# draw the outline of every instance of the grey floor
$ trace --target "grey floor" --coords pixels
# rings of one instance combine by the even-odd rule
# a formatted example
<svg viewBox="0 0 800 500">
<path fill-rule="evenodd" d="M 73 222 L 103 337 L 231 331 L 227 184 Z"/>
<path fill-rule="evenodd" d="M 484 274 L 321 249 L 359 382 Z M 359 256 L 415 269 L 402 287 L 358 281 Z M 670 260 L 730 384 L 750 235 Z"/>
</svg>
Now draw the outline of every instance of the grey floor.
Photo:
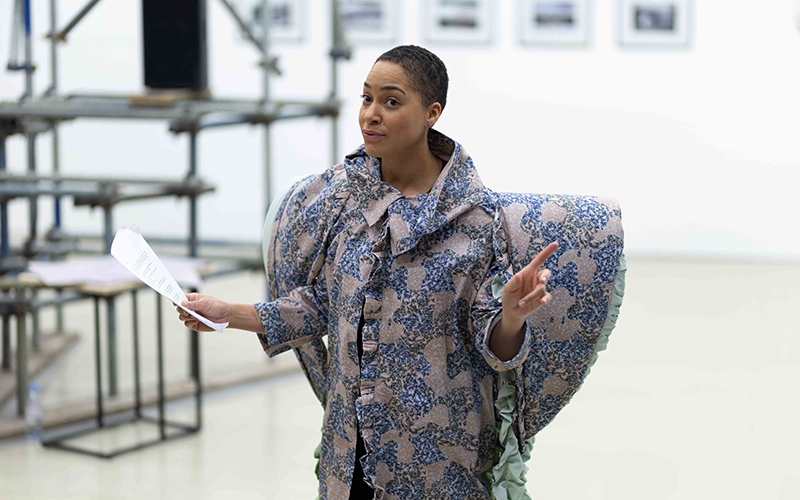
<svg viewBox="0 0 800 500">
<path fill-rule="evenodd" d="M 800 263 L 660 259 L 628 256 L 627 292 L 617 329 L 583 388 L 555 421 L 538 435 L 530 465 L 528 489 L 534 499 L 800 499 L 800 406 L 795 388 L 800 379 L 800 328 L 790 315 L 800 300 Z M 48 449 L 22 439 L 0 442 L 0 499 L 157 498 L 312 499 L 316 492 L 313 452 L 319 440 L 322 411 L 300 373 L 208 395 L 204 403 L 204 427 L 202 433 L 107 461 Z M 93 393 L 92 340 L 88 334 L 42 379 L 45 407 L 88 397 Z M 203 337 L 203 370 L 220 374 L 242 364 L 265 362 L 257 342 L 247 333 L 233 331 Z M 208 285 L 206 291 L 232 300 L 245 302 L 260 295 L 260 278 L 250 275 Z M 186 338 L 180 326 L 168 321 L 168 379 L 179 379 L 186 376 Z M 149 437 L 154 429 L 140 424 L 83 439 L 100 449 Z M 77 305 L 68 315 L 71 324 L 91 332 L 90 308 Z M 178 402 L 169 406 L 169 418 L 191 420 L 191 403 Z M 121 370 L 121 390 L 130 389 L 130 370 Z M 278 363 L 295 363 L 291 354 L 278 357 Z M 130 355 L 120 340 L 120 360 Z"/>
</svg>

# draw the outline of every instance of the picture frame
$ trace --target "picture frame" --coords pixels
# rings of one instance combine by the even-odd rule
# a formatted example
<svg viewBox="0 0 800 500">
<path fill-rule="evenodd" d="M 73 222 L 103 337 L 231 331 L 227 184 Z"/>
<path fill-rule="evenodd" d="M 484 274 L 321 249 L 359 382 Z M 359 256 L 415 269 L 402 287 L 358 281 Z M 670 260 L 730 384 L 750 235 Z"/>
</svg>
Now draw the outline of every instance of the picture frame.
<svg viewBox="0 0 800 500">
<path fill-rule="evenodd" d="M 592 44 L 594 15 L 593 2 L 589 0 L 517 0 L 516 5 L 517 29 L 519 43 L 526 45 L 531 45 L 560 47 L 583 47 Z"/>
<path fill-rule="evenodd" d="M 270 16 L 269 33 L 271 42 L 280 43 L 300 43 L 305 37 L 304 27 L 306 23 L 305 0 L 268 0 L 268 11 Z M 262 19 L 261 15 L 262 5 L 262 0 L 229 0 L 239 16 L 257 40 L 262 40 Z M 240 39 L 246 40 L 245 33 L 238 29 Z"/>
<path fill-rule="evenodd" d="M 798 31 L 800 31 L 800 0 L 795 0 L 794 3 L 794 19 L 795 25 Z"/>
<path fill-rule="evenodd" d="M 495 5 L 489 0 L 423 0 L 422 5 L 422 13 L 423 31 L 425 40 L 432 43 L 487 44 L 492 41 L 493 33 L 493 14 Z"/>
<path fill-rule="evenodd" d="M 694 33 L 694 0 L 618 0 L 618 41 L 621 47 L 664 48 L 689 48 L 693 45 Z"/>
<path fill-rule="evenodd" d="M 398 29 L 398 14 L 396 0 L 339 0 L 339 9 L 343 27 L 347 41 L 358 44 L 390 44 L 396 40 Z"/>
</svg>

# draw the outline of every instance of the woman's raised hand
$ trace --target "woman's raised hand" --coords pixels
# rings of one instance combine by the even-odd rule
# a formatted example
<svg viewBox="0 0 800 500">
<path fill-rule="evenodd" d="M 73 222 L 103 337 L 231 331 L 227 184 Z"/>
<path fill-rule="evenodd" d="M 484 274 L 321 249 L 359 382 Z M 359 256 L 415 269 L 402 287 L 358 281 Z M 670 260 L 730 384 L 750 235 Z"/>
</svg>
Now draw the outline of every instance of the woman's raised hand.
<svg viewBox="0 0 800 500">
<path fill-rule="evenodd" d="M 495 326 L 489 339 L 489 349 L 502 361 L 508 361 L 518 354 L 524 341 L 523 326 L 527 316 L 551 300 L 551 296 L 546 289 L 546 284 L 551 274 L 549 270 L 540 270 L 545 261 L 558 249 L 558 243 L 553 242 L 543 250 L 524 268 L 513 276 L 504 287 L 502 295 L 502 308 L 501 321 Z"/>
<path fill-rule="evenodd" d="M 522 325 L 527 315 L 533 312 L 550 301 L 552 297 L 546 290 L 546 284 L 551 275 L 549 270 L 541 268 L 545 261 L 556 251 L 559 246 L 557 242 L 552 242 L 544 249 L 524 268 L 513 276 L 505 286 L 502 295 L 503 310 L 502 315 L 504 320 L 510 320 L 515 324 Z"/>
<path fill-rule="evenodd" d="M 231 313 L 231 304 L 215 298 L 211 296 L 193 293 L 187 294 L 188 301 L 182 303 L 183 306 L 199 314 L 216 323 L 224 323 L 229 321 L 229 317 Z M 176 305 L 176 309 L 179 314 L 179 319 L 190 329 L 201 332 L 209 332 L 213 330 Z"/>
</svg>

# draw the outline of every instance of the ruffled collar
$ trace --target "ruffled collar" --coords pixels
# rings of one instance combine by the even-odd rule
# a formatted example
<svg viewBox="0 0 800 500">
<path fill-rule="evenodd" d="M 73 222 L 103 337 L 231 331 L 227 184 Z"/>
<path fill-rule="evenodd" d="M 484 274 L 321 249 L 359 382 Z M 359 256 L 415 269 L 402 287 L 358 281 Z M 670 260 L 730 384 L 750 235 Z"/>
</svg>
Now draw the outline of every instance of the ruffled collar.
<svg viewBox="0 0 800 500">
<path fill-rule="evenodd" d="M 393 255 L 399 255 L 414 247 L 422 236 L 432 233 L 461 214 L 484 201 L 487 193 L 471 159 L 461 145 L 438 131 L 430 130 L 428 136 L 429 149 L 446 163 L 430 192 L 407 197 L 389 184 L 381 180 L 380 159 L 366 155 L 364 144 L 347 156 L 344 165 L 351 194 L 369 226 L 373 226 L 387 213 Z"/>
</svg>

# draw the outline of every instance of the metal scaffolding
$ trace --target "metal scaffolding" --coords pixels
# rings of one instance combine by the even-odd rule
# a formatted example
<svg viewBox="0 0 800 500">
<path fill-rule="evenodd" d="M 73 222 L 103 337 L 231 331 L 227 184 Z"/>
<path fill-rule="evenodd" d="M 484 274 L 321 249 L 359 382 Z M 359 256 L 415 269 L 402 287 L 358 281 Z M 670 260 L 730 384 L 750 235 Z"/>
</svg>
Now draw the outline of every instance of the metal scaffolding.
<svg viewBox="0 0 800 500">
<path fill-rule="evenodd" d="M 50 86 L 40 95 L 35 95 L 33 85 L 35 67 L 32 51 L 30 0 L 15 0 L 12 22 L 12 45 L 7 70 L 25 72 L 25 91 L 16 102 L 0 102 L 0 273 L 5 279 L 25 269 L 28 259 L 63 257 L 76 251 L 76 242 L 85 236 L 70 235 L 65 229 L 61 208 L 62 198 L 71 197 L 76 206 L 102 207 L 104 214 L 104 226 L 101 238 L 108 253 L 114 233 L 113 208 L 120 203 L 167 197 L 186 197 L 189 207 L 186 255 L 197 258 L 204 243 L 198 236 L 198 197 L 215 190 L 199 177 L 197 144 L 200 132 L 206 129 L 246 124 L 263 126 L 264 214 L 271 200 L 270 126 L 273 122 L 310 117 L 327 117 L 331 119 L 331 163 L 337 163 L 337 120 L 341 106 L 337 96 L 338 61 L 350 58 L 351 51 L 344 38 L 337 0 L 330 0 L 331 25 L 330 88 L 328 95 L 319 100 L 271 100 L 270 73 L 277 73 L 277 57 L 270 55 L 269 16 L 262 15 L 262 37 L 257 39 L 228 0 L 220 0 L 259 55 L 262 74 L 262 94 L 259 100 L 197 98 L 189 94 L 154 107 L 150 100 L 117 95 L 59 95 L 58 90 L 58 45 L 101 0 L 91 0 L 59 31 L 56 16 L 56 0 L 50 0 Z M 168 121 L 168 131 L 189 136 L 188 169 L 180 179 L 143 179 L 69 176 L 61 174 L 59 130 L 61 123 L 78 119 L 127 119 Z M 3 301 L 14 306 L 3 308 L 3 370 L 10 357 L 10 316 L 16 316 L 18 329 L 25 328 L 25 314 L 32 318 L 33 348 L 37 350 L 39 334 L 38 308 L 56 307 L 56 331 L 63 331 L 62 303 L 76 299 L 75 294 L 58 292 L 53 300 L 39 300 L 35 289 L 22 290 L 6 284 L 3 288 Z M 19 200 L 28 200 L 28 237 L 20 249 L 10 245 L 8 204 Z M 117 391 L 116 367 L 115 306 L 113 296 L 105 297 L 107 312 L 108 393 L 113 396 Z M 8 173 L 6 167 L 5 142 L 10 135 L 25 136 L 27 151 L 27 171 L 25 175 Z M 201 426 L 200 402 L 201 398 L 199 340 L 197 332 L 190 332 L 190 375 L 196 381 L 197 429 Z M 37 174 L 36 139 L 41 133 L 52 133 L 52 174 Z M 42 238 L 38 225 L 39 198 L 44 196 L 54 199 L 53 225 Z M 23 416 L 26 399 L 27 374 L 18 371 L 18 415 Z M 18 350 L 25 353 L 25 335 L 18 332 Z M 209 245 L 225 246 L 226 242 L 208 241 Z M 253 268 L 250 261 L 240 265 L 240 269 Z M 267 0 L 262 0 L 262 12 L 267 12 Z"/>
</svg>

